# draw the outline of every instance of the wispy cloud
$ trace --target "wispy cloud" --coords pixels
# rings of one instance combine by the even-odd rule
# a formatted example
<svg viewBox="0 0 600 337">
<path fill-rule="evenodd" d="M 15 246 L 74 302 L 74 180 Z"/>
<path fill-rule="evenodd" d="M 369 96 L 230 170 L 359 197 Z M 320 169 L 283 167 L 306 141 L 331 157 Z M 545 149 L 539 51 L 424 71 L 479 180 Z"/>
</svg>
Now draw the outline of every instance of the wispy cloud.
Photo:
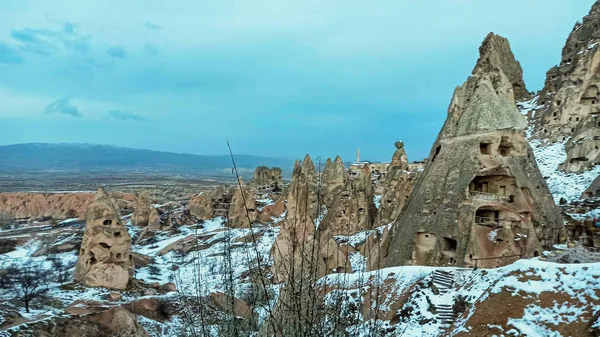
<svg viewBox="0 0 600 337">
<path fill-rule="evenodd" d="M 145 23 L 145 27 L 149 29 L 162 29 L 162 27 L 161 26 L 148 21 L 146 22 Z"/>
<path fill-rule="evenodd" d="M 11 30 L 10 36 L 21 44 L 21 49 L 25 51 L 34 53 L 43 56 L 49 56 L 51 52 L 55 47 L 49 40 L 53 35 L 52 32 L 46 29 L 36 29 L 27 28 L 19 30 Z"/>
<path fill-rule="evenodd" d="M 108 55 L 114 58 L 122 59 L 126 58 L 126 52 L 124 48 L 119 46 L 116 46 L 109 48 L 106 52 Z"/>
<path fill-rule="evenodd" d="M 0 42 L 0 63 L 11 63 L 13 64 L 22 62 L 22 59 L 17 50 L 14 49 L 4 43 Z"/>
<path fill-rule="evenodd" d="M 71 23 L 66 23 L 61 30 L 41 29 L 26 28 L 22 29 L 13 29 L 10 33 L 11 38 L 18 43 L 21 50 L 43 56 L 50 56 L 53 52 L 61 50 L 72 50 L 83 53 L 86 53 L 90 48 L 89 44 L 90 36 L 81 36 L 75 33 L 75 25 Z"/>
<path fill-rule="evenodd" d="M 145 121 L 147 120 L 143 117 L 139 115 L 132 113 L 125 112 L 118 110 L 112 110 L 108 112 L 110 118 L 119 120 L 130 121 L 135 121 L 140 122 Z"/>
<path fill-rule="evenodd" d="M 45 113 L 51 114 L 54 113 L 58 113 L 68 115 L 75 117 L 81 117 L 82 115 L 77 107 L 70 103 L 70 97 L 65 97 L 67 98 L 62 98 L 55 101 L 48 105 L 45 109 Z"/>
</svg>

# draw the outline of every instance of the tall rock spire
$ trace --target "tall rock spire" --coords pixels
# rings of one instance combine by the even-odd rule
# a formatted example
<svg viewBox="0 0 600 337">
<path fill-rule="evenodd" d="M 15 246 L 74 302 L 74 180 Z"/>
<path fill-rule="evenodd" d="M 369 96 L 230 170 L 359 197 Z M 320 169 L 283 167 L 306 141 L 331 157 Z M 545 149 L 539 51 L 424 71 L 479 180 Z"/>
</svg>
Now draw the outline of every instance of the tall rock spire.
<svg viewBox="0 0 600 337">
<path fill-rule="evenodd" d="M 526 122 L 515 107 L 514 84 L 523 82 L 518 78 L 512 78 L 503 72 L 514 68 L 516 62 L 503 38 L 489 34 L 480 50 L 481 55 L 473 74 L 464 84 L 456 89 L 448 110 L 447 119 L 432 149 L 427 166 L 407 203 L 405 210 L 393 225 L 386 265 L 448 265 L 494 267 L 508 264 L 522 256 L 533 256 L 542 252 L 542 244 L 550 244 L 562 228 L 560 214 L 540 173 L 524 133 Z M 493 60 L 502 60 L 500 66 Z"/>
<path fill-rule="evenodd" d="M 104 190 L 99 189 L 94 200 L 86 212 L 86 224 L 79 256 L 75 269 L 74 280 L 90 287 L 103 287 L 113 289 L 125 289 L 133 275 L 134 266 L 131 251 L 131 239 L 126 228 L 121 221 L 120 215 L 109 195 Z"/>
</svg>

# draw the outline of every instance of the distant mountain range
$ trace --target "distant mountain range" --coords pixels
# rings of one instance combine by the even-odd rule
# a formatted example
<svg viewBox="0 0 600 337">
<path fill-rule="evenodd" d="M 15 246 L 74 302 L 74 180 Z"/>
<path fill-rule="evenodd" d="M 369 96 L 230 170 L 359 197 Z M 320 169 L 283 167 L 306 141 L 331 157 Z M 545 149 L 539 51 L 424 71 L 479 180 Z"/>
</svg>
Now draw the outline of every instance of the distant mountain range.
<svg viewBox="0 0 600 337">
<path fill-rule="evenodd" d="M 127 148 L 103 145 L 79 144 L 62 144 L 30 143 L 0 146 L 0 172 L 75 171 L 118 171 L 174 173 L 180 174 L 191 173 L 207 173 L 212 175 L 221 172 L 231 175 L 232 161 L 229 155 L 213 156 L 184 154 Z M 258 166 L 279 167 L 285 172 L 291 172 L 294 162 L 288 159 L 264 157 L 240 154 L 234 156 L 238 169 L 245 171 L 245 175 Z"/>
</svg>

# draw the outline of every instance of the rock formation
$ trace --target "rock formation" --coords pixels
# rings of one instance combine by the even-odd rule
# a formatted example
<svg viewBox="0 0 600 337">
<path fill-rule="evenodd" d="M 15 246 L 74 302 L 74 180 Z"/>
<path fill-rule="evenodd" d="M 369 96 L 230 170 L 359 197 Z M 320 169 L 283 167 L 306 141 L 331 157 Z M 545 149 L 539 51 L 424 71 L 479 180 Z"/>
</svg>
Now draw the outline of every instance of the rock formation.
<svg viewBox="0 0 600 337">
<path fill-rule="evenodd" d="M 259 193 L 266 192 L 280 192 L 283 188 L 282 170 L 278 167 L 274 167 L 270 169 L 265 166 L 260 166 L 255 169 L 251 185 L 256 188 Z"/>
<path fill-rule="evenodd" d="M 396 150 L 387 171 L 387 176 L 383 185 L 383 191 L 377 216 L 375 223 L 377 227 L 388 224 L 395 221 L 399 216 L 413 189 L 416 179 L 417 173 L 408 171 L 408 158 L 404 149 L 404 145 L 402 141 L 395 142 Z"/>
<path fill-rule="evenodd" d="M 83 192 L 81 193 L 0 193 L 0 215 L 7 215 L 13 218 L 35 218 L 50 217 L 56 219 L 79 218 L 83 218 L 86 210 L 94 199 L 94 193 Z M 134 200 L 134 196 L 130 194 L 115 194 L 114 196 L 117 200 L 117 206 L 121 209 L 129 208 L 129 206 Z"/>
<path fill-rule="evenodd" d="M 152 204 L 152 200 L 150 196 L 147 192 L 142 192 L 137 196 L 136 201 L 136 205 L 135 210 L 131 218 L 132 223 L 134 226 L 147 227 L 152 230 L 157 230 L 161 228 L 160 216 L 158 212 Z"/>
<path fill-rule="evenodd" d="M 219 186 L 209 191 L 205 191 L 192 197 L 189 204 L 190 213 L 200 220 L 208 220 L 218 216 L 224 217 L 228 215 L 229 209 L 231 205 L 231 199 L 232 197 L 229 188 L 223 186 Z"/>
<path fill-rule="evenodd" d="M 317 230 L 315 225 L 316 221 L 321 214 L 319 202 L 316 173 L 314 165 L 308 154 L 302 163 L 296 162 L 286 196 L 287 200 L 287 212 L 285 220 L 281 224 L 281 229 L 271 252 L 274 262 L 273 268 L 276 282 L 287 282 L 292 275 L 296 275 L 298 279 L 302 277 L 313 278 L 334 271 L 340 272 L 349 269 L 348 255 L 342 251 L 335 241 L 331 231 L 321 227 Z"/>
<path fill-rule="evenodd" d="M 536 138 L 546 139 L 552 142 L 568 140 L 565 147 L 568 158 L 559 168 L 566 172 L 581 172 L 587 170 L 600 163 L 600 120 L 598 116 L 600 112 L 600 26 L 600 2 L 595 2 L 589 14 L 584 18 L 582 23 L 576 23 L 562 51 L 561 63 L 548 71 L 544 87 L 537 99 L 537 106 L 532 116 L 534 125 L 533 134 Z"/>
<path fill-rule="evenodd" d="M 111 289 L 125 289 L 133 275 L 134 266 L 130 248 L 131 244 L 131 239 L 126 227 L 122 224 L 120 215 L 110 197 L 104 190 L 100 189 L 97 193 L 95 199 L 86 212 L 86 223 L 81 248 L 74 275 L 75 281 L 80 282 L 87 286 L 94 287 L 103 287 Z"/>
<path fill-rule="evenodd" d="M 356 177 L 347 181 L 341 190 L 335 190 L 332 206 L 327 209 L 327 213 L 321 223 L 322 230 L 329 230 L 334 235 L 349 235 L 354 234 L 360 231 L 371 229 L 377 213 L 377 210 L 373 202 L 373 193 L 371 181 L 371 174 L 368 165 L 364 165 L 360 174 Z"/>
<path fill-rule="evenodd" d="M 333 162 L 328 158 L 321 176 L 322 191 L 323 197 L 323 202 L 327 207 L 331 207 L 336 197 L 342 190 L 346 184 L 347 178 L 346 170 L 343 162 L 340 156 L 337 156 Z"/>
<path fill-rule="evenodd" d="M 238 185 L 233 194 L 231 201 L 231 206 L 228 213 L 229 225 L 230 227 L 239 228 L 246 228 L 250 226 L 251 222 L 255 221 L 257 217 L 256 206 L 256 202 L 253 191 L 245 185 L 242 179 L 240 178 Z"/>
<path fill-rule="evenodd" d="M 541 253 L 543 244 L 551 244 L 563 230 L 560 214 L 540 173 L 524 133 L 527 123 L 515 106 L 515 92 L 522 83 L 504 72 L 517 62 L 505 56 L 512 55 L 504 38 L 490 33 L 480 50 L 480 57 L 471 77 L 460 87 L 456 89 L 448 110 L 447 119 L 432 149 L 427 166 L 407 203 L 405 210 L 392 227 L 386 264 L 390 266 L 407 264 L 422 265 L 446 265 L 492 267 L 506 265 L 523 256 L 534 256 Z"/>
<path fill-rule="evenodd" d="M 582 199 L 587 198 L 596 198 L 600 197 L 600 176 L 599 176 L 591 183 L 581 196 Z"/>
<path fill-rule="evenodd" d="M 394 143 L 396 150 L 393 155 L 390 167 L 396 167 L 403 170 L 408 170 L 408 164 L 409 164 L 407 155 L 405 150 L 404 149 L 404 142 L 402 141 L 398 141 Z M 389 172 L 389 167 L 388 169 L 388 174 Z"/>
</svg>

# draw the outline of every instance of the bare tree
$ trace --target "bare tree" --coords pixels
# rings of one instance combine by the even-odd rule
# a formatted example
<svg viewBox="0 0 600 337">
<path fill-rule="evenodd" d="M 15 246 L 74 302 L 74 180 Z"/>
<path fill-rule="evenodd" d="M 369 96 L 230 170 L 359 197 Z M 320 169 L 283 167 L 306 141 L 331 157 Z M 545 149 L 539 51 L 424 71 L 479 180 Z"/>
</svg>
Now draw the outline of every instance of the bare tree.
<svg viewBox="0 0 600 337">
<path fill-rule="evenodd" d="M 27 313 L 30 313 L 30 303 L 34 300 L 43 297 L 49 290 L 48 285 L 52 280 L 50 271 L 45 269 L 40 265 L 30 261 L 24 264 L 13 264 L 5 269 L 5 274 L 0 279 L 0 288 L 14 291 L 17 298 L 23 302 Z"/>
</svg>

